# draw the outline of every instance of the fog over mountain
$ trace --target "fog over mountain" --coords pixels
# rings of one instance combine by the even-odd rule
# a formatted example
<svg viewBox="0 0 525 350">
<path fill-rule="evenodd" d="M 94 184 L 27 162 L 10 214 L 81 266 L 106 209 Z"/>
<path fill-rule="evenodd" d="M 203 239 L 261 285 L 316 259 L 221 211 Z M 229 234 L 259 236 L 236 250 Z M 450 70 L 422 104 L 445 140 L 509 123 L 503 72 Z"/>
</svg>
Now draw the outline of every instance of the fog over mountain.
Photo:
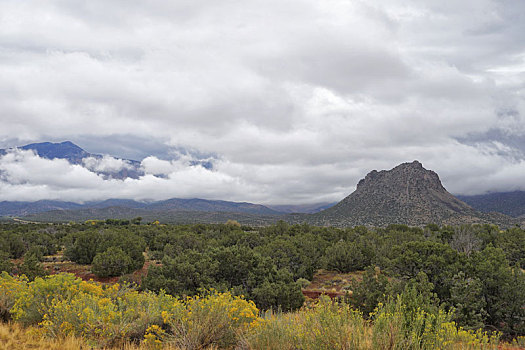
<svg viewBox="0 0 525 350">
<path fill-rule="evenodd" d="M 0 149 L 7 149 L 34 143 L 70 141 L 94 157 L 82 157 L 82 162 L 45 157 L 32 150 L 12 149 L 0 155 L 0 200 L 19 201 L 52 200 L 79 202 L 109 199 L 158 200 L 173 198 L 203 198 L 277 205 L 331 203 L 342 200 L 371 169 L 386 169 L 415 158 L 437 173 L 450 193 L 467 195 L 525 190 L 525 35 L 525 2 L 505 0 L 469 0 L 460 2 L 383 0 L 374 2 L 293 0 L 289 1 L 147 1 L 27 1 L 7 0 L 0 2 Z"/>
</svg>

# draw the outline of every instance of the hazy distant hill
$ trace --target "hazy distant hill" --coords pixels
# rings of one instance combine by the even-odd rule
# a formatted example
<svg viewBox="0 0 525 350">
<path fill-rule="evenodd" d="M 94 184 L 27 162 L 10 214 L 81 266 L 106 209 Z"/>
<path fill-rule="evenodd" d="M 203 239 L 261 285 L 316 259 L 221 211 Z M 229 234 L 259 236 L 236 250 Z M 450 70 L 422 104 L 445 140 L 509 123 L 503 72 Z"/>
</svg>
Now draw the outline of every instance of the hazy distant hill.
<svg viewBox="0 0 525 350">
<path fill-rule="evenodd" d="M 268 205 L 268 207 L 272 209 L 280 212 L 289 213 L 310 213 L 308 214 L 316 213 L 320 211 L 331 207 L 338 202 L 329 203 L 323 202 L 324 203 L 319 203 L 299 205 Z"/>
<path fill-rule="evenodd" d="M 282 214 L 282 213 L 262 205 L 243 202 L 233 202 L 218 200 L 207 200 L 195 198 L 193 199 L 182 199 L 175 198 L 157 202 L 147 205 L 147 209 L 154 210 L 186 210 L 193 211 L 216 212 L 234 212 L 255 214 L 268 215 L 273 215 Z"/>
<path fill-rule="evenodd" d="M 25 216 L 31 214 L 54 210 L 60 210 L 77 209 L 82 208 L 81 204 L 70 202 L 55 201 L 47 200 L 39 200 L 41 201 L 29 202 L 22 202 L 4 201 L 0 202 L 0 216 Z"/>
<path fill-rule="evenodd" d="M 100 220 L 111 219 L 131 219 L 137 217 L 142 217 L 144 222 L 150 222 L 158 220 L 162 223 L 184 224 L 199 223 L 224 223 L 228 220 L 235 220 L 242 224 L 259 225 L 268 225 L 276 222 L 282 217 L 278 215 L 266 215 L 245 213 L 227 212 L 210 212 L 198 211 L 176 210 L 152 210 L 118 207 L 110 207 L 106 208 L 97 208 L 73 210 L 58 210 L 26 216 L 23 220 L 43 222 L 66 222 L 71 221 L 80 222 L 92 219 Z"/>
<path fill-rule="evenodd" d="M 59 216 L 65 218 L 70 210 L 85 210 L 88 214 L 90 209 L 120 208 L 123 209 L 139 209 L 158 212 L 165 211 L 185 211 L 208 212 L 219 212 L 244 213 L 258 215 L 281 215 L 282 213 L 261 205 L 243 202 L 234 202 L 213 200 L 195 199 L 182 199 L 175 198 L 167 200 L 147 203 L 130 200 L 118 199 L 113 199 L 97 202 L 90 202 L 83 204 L 55 201 L 19 202 L 0 202 L 0 216 L 26 216 L 32 214 L 43 214 L 38 216 L 42 218 L 46 216 L 45 212 L 56 210 L 64 211 Z M 58 216 L 54 213 L 49 216 Z M 72 217 L 78 214 L 72 213 Z"/>
<path fill-rule="evenodd" d="M 148 206 L 148 203 L 125 199 L 109 199 L 102 201 L 98 201 L 88 202 L 81 206 L 83 208 L 97 208 L 99 209 L 111 207 L 120 207 L 136 209 L 144 208 Z"/>
<path fill-rule="evenodd" d="M 515 217 L 521 216 L 525 214 L 525 191 L 516 191 L 512 192 L 491 193 L 480 195 L 467 196 L 461 195 L 457 197 L 481 212 L 498 212 Z"/>
<path fill-rule="evenodd" d="M 503 215 L 481 213 L 447 192 L 436 173 L 426 169 L 417 161 L 410 163 L 404 163 L 388 171 L 384 170 L 380 171 L 373 170 L 363 179 L 359 182 L 355 191 L 336 205 L 320 212 L 309 216 L 306 221 L 320 225 L 329 225 L 350 226 L 359 225 L 382 226 L 390 224 L 403 224 L 419 226 L 429 223 L 445 224 L 496 223 L 503 225 L 511 225 L 514 220 Z"/>
</svg>

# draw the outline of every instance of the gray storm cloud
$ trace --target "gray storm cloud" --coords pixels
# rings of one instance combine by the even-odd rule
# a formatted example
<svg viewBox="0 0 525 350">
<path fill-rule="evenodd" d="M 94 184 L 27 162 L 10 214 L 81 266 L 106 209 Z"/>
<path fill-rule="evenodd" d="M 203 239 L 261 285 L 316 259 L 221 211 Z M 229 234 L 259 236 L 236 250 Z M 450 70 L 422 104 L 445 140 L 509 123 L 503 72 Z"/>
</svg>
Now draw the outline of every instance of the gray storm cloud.
<svg viewBox="0 0 525 350">
<path fill-rule="evenodd" d="M 356 182 L 372 169 L 388 169 L 401 162 L 419 159 L 425 167 L 437 171 L 449 191 L 465 194 L 525 189 L 524 169 L 525 103 L 525 3 L 512 1 L 472 0 L 450 3 L 439 1 L 272 1 L 66 1 L 1 1 L 0 5 L 0 148 L 38 141 L 82 140 L 85 150 L 123 157 L 138 156 L 146 173 L 138 179 L 114 180 L 95 175 L 94 171 L 123 168 L 127 164 L 112 157 L 88 160 L 81 166 L 20 153 L 6 155 L 0 159 L 0 200 L 56 199 L 83 200 L 110 198 L 158 199 L 181 196 L 245 200 L 269 203 L 303 203 L 339 200 L 353 190 Z M 212 170 L 190 164 L 191 159 L 170 151 L 184 148 L 217 156 Z"/>
</svg>

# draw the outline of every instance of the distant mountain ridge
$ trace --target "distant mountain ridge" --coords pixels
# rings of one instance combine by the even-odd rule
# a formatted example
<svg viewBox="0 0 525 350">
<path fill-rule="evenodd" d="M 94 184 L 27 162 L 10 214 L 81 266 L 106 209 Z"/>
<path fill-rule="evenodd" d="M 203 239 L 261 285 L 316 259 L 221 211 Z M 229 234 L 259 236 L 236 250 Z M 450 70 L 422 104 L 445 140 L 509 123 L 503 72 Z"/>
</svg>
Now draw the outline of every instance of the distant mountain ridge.
<svg viewBox="0 0 525 350">
<path fill-rule="evenodd" d="M 306 213 L 310 214 L 319 212 L 320 211 L 334 206 L 337 202 L 330 203 L 326 203 L 321 203 L 308 204 L 298 205 L 266 205 L 270 208 L 277 211 L 287 213 Z"/>
<path fill-rule="evenodd" d="M 482 212 L 499 212 L 514 217 L 519 217 L 525 215 L 525 191 L 514 191 L 512 192 L 502 192 L 468 196 L 464 195 L 458 195 L 457 197 L 474 208 Z"/>
<path fill-rule="evenodd" d="M 372 171 L 366 175 L 365 179 L 360 180 L 355 191 L 336 205 L 306 218 L 308 222 L 321 225 L 356 226 L 354 225 L 383 226 L 390 224 L 406 224 L 412 226 L 421 226 L 429 223 L 446 224 L 493 223 L 504 225 L 512 225 L 513 219 L 502 214 L 487 214 L 481 213 L 455 197 L 444 188 L 437 174 L 430 170 L 425 169 L 420 162 L 416 161 L 410 163 L 403 163 L 390 170 Z"/>
<path fill-rule="evenodd" d="M 283 217 L 279 215 L 269 215 L 245 213 L 233 212 L 210 212 L 198 211 L 176 210 L 149 210 L 141 208 L 109 207 L 104 208 L 94 208 L 75 210 L 57 210 L 25 216 L 23 220 L 41 222 L 81 222 L 92 219 L 96 220 L 115 219 L 131 219 L 137 217 L 142 217 L 144 222 L 152 222 L 157 220 L 162 223 L 179 224 L 212 223 L 224 223 L 228 220 L 235 220 L 242 224 L 257 225 L 267 225 L 275 223 Z"/>
<path fill-rule="evenodd" d="M 134 209 L 139 209 L 147 211 L 180 211 L 213 212 L 244 213 L 258 215 L 282 215 L 283 213 L 271 209 L 262 205 L 244 202 L 234 202 L 214 200 L 196 199 L 198 198 L 188 199 L 173 198 L 167 200 L 151 202 L 148 203 L 122 199 L 112 199 L 96 202 L 89 202 L 82 204 L 69 202 L 51 201 L 46 200 L 34 202 L 0 202 L 0 216 L 13 216 L 20 217 L 52 211 L 73 211 L 111 208 Z"/>
<path fill-rule="evenodd" d="M 45 142 L 41 143 L 34 143 L 19 147 L 20 149 L 27 150 L 32 150 L 41 157 L 49 159 L 54 159 L 58 158 L 62 159 L 66 159 L 72 163 L 77 164 L 81 164 L 83 159 L 92 155 L 73 143 L 69 141 L 58 143 Z"/>
<path fill-rule="evenodd" d="M 41 201 L 30 202 L 8 201 L 4 201 L 0 202 L 0 216 L 22 216 L 54 210 L 69 210 L 78 209 L 82 208 L 82 205 L 77 203 L 69 202 L 46 200 L 39 200 Z"/>
</svg>

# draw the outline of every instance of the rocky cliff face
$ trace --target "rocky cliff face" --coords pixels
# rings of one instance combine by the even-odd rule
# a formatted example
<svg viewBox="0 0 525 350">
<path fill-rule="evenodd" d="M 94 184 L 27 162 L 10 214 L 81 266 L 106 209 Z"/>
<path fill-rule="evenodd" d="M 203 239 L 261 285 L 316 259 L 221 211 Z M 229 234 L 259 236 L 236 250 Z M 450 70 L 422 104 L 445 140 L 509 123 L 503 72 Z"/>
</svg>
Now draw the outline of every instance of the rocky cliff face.
<svg viewBox="0 0 525 350">
<path fill-rule="evenodd" d="M 425 169 L 419 161 L 401 164 L 391 170 L 371 171 L 364 179 L 360 180 L 355 191 L 333 207 L 312 216 L 312 222 L 321 225 L 335 224 L 344 226 L 359 225 L 384 226 L 390 224 L 404 224 L 418 226 L 430 223 L 449 224 L 486 223 L 505 220 L 505 217 L 494 220 L 489 215 L 480 213 L 455 197 L 444 188 L 438 176 L 435 172 Z"/>
</svg>

